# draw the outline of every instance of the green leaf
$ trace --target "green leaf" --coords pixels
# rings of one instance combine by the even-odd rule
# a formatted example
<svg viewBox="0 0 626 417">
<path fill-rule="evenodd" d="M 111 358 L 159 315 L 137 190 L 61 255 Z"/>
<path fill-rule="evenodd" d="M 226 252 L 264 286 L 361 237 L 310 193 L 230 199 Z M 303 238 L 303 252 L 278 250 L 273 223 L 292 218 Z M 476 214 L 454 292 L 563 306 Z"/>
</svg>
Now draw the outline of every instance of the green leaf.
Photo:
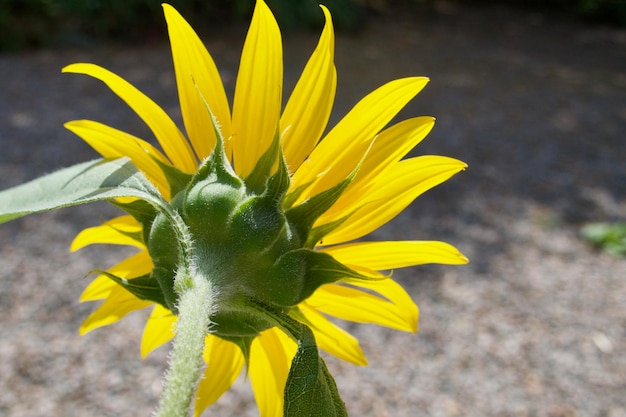
<svg viewBox="0 0 626 417">
<path fill-rule="evenodd" d="M 312 331 L 306 325 L 301 325 L 301 333 L 299 337 L 298 348 L 292 363 L 286 383 L 284 397 L 284 417 L 348 417 L 347 411 L 344 403 L 340 396 L 335 382 L 319 353 Z"/>
<path fill-rule="evenodd" d="M 284 408 L 283 417 L 348 417 L 347 411 L 344 403 L 339 394 L 336 384 L 325 363 L 320 356 L 313 332 L 308 326 L 297 321 L 293 318 L 282 312 L 260 303 L 251 306 L 256 312 L 264 315 L 291 337 L 298 342 L 298 347 L 291 366 L 285 386 L 284 399 Z"/>
<path fill-rule="evenodd" d="M 152 205 L 165 210 L 170 209 L 157 190 L 135 166 L 131 163 L 129 158 L 122 158 L 110 161 L 100 159 L 75 165 L 52 173 L 18 186 L 0 192 L 0 224 L 30 214 L 40 212 L 97 201 L 125 197 L 135 197 L 148 202 Z"/>
</svg>

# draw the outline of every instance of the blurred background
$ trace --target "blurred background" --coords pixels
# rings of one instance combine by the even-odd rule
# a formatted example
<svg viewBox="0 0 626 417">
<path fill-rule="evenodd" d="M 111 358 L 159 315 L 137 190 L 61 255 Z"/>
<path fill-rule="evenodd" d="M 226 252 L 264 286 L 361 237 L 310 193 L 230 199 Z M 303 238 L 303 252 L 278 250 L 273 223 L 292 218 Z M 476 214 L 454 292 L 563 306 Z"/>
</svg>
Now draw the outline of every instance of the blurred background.
<svg viewBox="0 0 626 417">
<path fill-rule="evenodd" d="M 160 1 L 150 0 L 0 0 L 0 50 L 8 51 L 37 47 L 62 46 L 83 46 L 91 42 L 107 40 L 133 41 L 145 41 L 147 37 L 163 38 Z M 341 29 L 355 30 L 365 24 L 368 15 L 374 12 L 385 13 L 398 8 L 418 10 L 440 10 L 460 4 L 469 7 L 479 6 L 491 3 L 544 11 L 572 16 L 587 22 L 601 22 L 622 26 L 626 25 L 626 2 L 622 0 L 428 0 L 329 0 L 324 3 L 332 12 L 335 23 Z M 173 0 L 169 2 L 188 18 L 194 26 L 200 26 L 201 30 L 209 30 L 209 26 L 229 24 L 236 22 L 246 21 L 251 14 L 254 4 L 253 0 Z M 282 29 L 289 30 L 318 27 L 324 22 L 319 12 L 317 0 L 267 0 L 268 4 L 272 9 Z"/>
<path fill-rule="evenodd" d="M 626 244 L 623 238 L 626 209 L 626 0 L 509 0 L 495 1 L 327 0 L 338 29 L 335 47 L 339 86 L 331 126 L 362 97 L 388 80 L 411 75 L 428 75 L 432 82 L 400 113 L 398 120 L 418 115 L 437 116 L 436 128 L 411 154 L 443 154 L 467 161 L 469 169 L 417 199 L 404 213 L 370 238 L 375 239 L 443 240 L 452 243 L 471 259 L 469 266 L 426 266 L 393 272 L 420 307 L 420 330 L 417 336 L 364 324 L 342 324 L 359 339 L 371 365 L 361 368 L 327 358 L 351 416 L 410 417 L 421 416 L 626 417 Z M 118 213 L 107 204 L 96 204 L 23 218 L 0 228 L 0 417 L 148 416 L 159 397 L 168 348 L 164 346 L 142 362 L 138 348 L 147 311 L 132 313 L 115 325 L 78 337 L 77 328 L 95 306 L 77 302 L 90 270 L 107 268 L 128 255 L 125 247 L 90 247 L 70 255 L 70 241 L 83 228 L 96 225 Z M 82 118 L 94 119 L 152 141 L 149 131 L 130 109 L 99 82 L 80 75 L 60 74 L 61 67 L 74 62 L 94 62 L 115 71 L 153 98 L 182 126 L 167 37 L 159 0 L 0 0 L 0 190 L 61 167 L 95 158 L 97 154 L 61 126 L 66 121 Z M 252 0 L 171 1 L 202 35 L 219 68 L 228 91 L 234 88 L 239 56 L 253 5 Z M 286 99 L 316 43 L 323 17 L 314 1 L 267 0 L 283 29 Z M 243 378 L 205 415 L 222 416 L 258 416 L 249 384 Z M 600 221 L 608 226 L 591 237 L 582 232 Z"/>
</svg>

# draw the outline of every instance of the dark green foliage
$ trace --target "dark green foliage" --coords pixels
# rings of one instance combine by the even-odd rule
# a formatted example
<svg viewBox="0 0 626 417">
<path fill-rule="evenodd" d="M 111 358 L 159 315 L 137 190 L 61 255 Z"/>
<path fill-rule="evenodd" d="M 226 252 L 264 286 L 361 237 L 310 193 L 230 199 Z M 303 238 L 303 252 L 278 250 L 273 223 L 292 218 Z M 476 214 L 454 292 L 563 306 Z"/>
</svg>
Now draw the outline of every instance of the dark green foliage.
<svg viewBox="0 0 626 417">
<path fill-rule="evenodd" d="M 73 45 L 105 40 L 129 40 L 138 41 L 153 37 L 165 39 L 165 26 L 161 4 L 166 1 L 179 10 L 192 24 L 201 25 L 213 22 L 221 22 L 230 17 L 230 1 L 225 0 L 64 0 L 0 0 L 0 32 L 5 34 L 0 42 L 0 49 L 46 46 L 50 44 Z"/>
<path fill-rule="evenodd" d="M 137 36 L 149 29 L 160 16 L 160 2 L 152 0 L 127 0 L 123 1 L 107 0 L 0 0 L 0 50 L 13 50 L 62 44 L 67 45 L 85 45 L 96 39 L 107 39 Z"/>
<path fill-rule="evenodd" d="M 0 0 L 0 51 L 8 51 L 51 46 L 83 46 L 106 40 L 143 41 L 153 39 L 165 40 L 164 22 L 161 6 L 162 0 Z M 267 0 L 283 30 L 322 27 L 324 17 L 317 4 L 323 3 L 330 9 L 337 27 L 350 29 L 357 26 L 360 18 L 360 8 L 354 0 L 328 0 L 321 2 L 314 0 Z M 256 0 L 168 0 L 194 27 L 201 31 L 233 21 L 246 21 L 251 15 Z"/>
<path fill-rule="evenodd" d="M 29 46 L 38 46 L 42 45 L 51 32 L 56 32 L 54 15 L 58 12 L 54 6 L 41 0 L 24 0 L 19 3 L 11 0 L 0 0 L 0 50 L 14 50 Z"/>
<path fill-rule="evenodd" d="M 622 26 L 626 26 L 626 0 L 579 0 L 578 11 L 582 16 L 589 20 L 614 24 Z"/>
<path fill-rule="evenodd" d="M 455 0 L 461 4 L 470 4 L 491 3 L 504 4 L 538 11 L 539 12 L 543 11 L 556 12 L 578 17 L 585 21 L 592 22 L 618 25 L 622 26 L 626 26 L 626 0 L 483 0 L 479 1 L 475 0 Z M 435 3 L 439 0 L 413 0 L 417 2 L 430 3 Z M 397 0 L 396 1 L 401 2 L 404 0 Z"/>
<path fill-rule="evenodd" d="M 166 40 L 160 0 L 0 0 L 0 51 L 10 51 L 53 46 L 86 46 L 107 40 L 142 42 L 153 39 Z M 365 15 L 364 11 L 369 5 L 380 4 L 367 0 L 266 0 L 276 17 L 282 30 L 320 29 L 324 21 L 318 5 L 323 4 L 330 8 L 336 28 L 355 30 L 362 22 Z M 579 16 L 588 21 L 621 25 L 626 25 L 626 0 L 452 0 L 462 4 L 476 4 L 494 2 L 539 10 L 553 10 Z M 256 0 L 168 0 L 200 32 L 232 22 L 246 22 L 251 16 Z M 408 3 L 432 5 L 440 0 L 386 0 L 384 10 L 393 10 Z"/>
</svg>

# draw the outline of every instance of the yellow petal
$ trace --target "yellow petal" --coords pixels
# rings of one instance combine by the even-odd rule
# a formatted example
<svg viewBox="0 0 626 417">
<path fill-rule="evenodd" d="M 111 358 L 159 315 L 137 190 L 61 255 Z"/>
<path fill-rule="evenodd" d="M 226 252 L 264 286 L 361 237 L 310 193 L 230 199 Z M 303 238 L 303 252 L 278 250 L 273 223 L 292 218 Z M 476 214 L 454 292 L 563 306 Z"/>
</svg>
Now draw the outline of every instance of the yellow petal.
<svg viewBox="0 0 626 417">
<path fill-rule="evenodd" d="M 292 172 L 296 170 L 309 154 L 319 140 L 328 122 L 333 104 L 335 94 L 337 77 L 334 62 L 334 33 L 330 13 L 326 7 L 321 6 L 325 15 L 326 23 L 317 46 L 306 66 L 290 97 L 280 120 L 280 129 L 283 134 L 283 150 L 287 164 Z"/>
<path fill-rule="evenodd" d="M 129 134 L 94 121 L 84 120 L 77 120 L 64 124 L 66 128 L 80 137 L 105 158 L 113 159 L 125 156 L 130 158 L 134 165 L 146 175 L 157 187 L 167 200 L 170 200 L 169 186 L 165 175 L 154 159 L 158 160 L 164 164 L 169 165 L 169 161 L 157 149 L 147 142 Z"/>
<path fill-rule="evenodd" d="M 91 314 L 84 320 L 78 332 L 83 335 L 97 328 L 115 323 L 129 313 L 149 306 L 154 303 L 150 301 L 144 301 L 139 299 L 126 290 L 119 286 L 115 286 L 111 291 L 106 300 Z"/>
<path fill-rule="evenodd" d="M 435 119 L 429 116 L 423 116 L 402 121 L 381 132 L 377 136 L 375 141 L 364 160 L 355 179 L 352 184 L 356 185 L 360 183 L 368 183 L 371 179 L 376 177 L 389 166 L 398 161 L 403 157 L 425 138 L 432 129 L 434 125 Z"/>
<path fill-rule="evenodd" d="M 424 77 L 414 77 L 391 81 L 369 94 L 358 103 L 354 107 L 326 136 L 315 148 L 308 159 L 300 167 L 293 176 L 292 189 L 315 180 L 309 195 L 325 190 L 345 179 L 363 158 L 373 139 L 406 104 L 427 84 L 428 79 Z"/>
<path fill-rule="evenodd" d="M 369 192 L 379 175 L 397 162 L 426 137 L 434 125 L 434 117 L 418 117 L 403 121 L 385 130 L 379 134 L 363 161 L 356 176 L 338 200 L 325 215 L 340 219 L 354 210 L 353 202 Z"/>
<path fill-rule="evenodd" d="M 410 296 L 402 286 L 392 279 L 388 278 L 383 280 L 370 280 L 348 279 L 345 282 L 351 285 L 365 289 L 371 292 L 378 293 L 384 297 L 397 307 L 404 320 L 408 327 L 402 330 L 408 330 L 412 332 L 417 332 L 417 328 L 419 315 L 419 310 L 417 306 L 413 301 Z"/>
<path fill-rule="evenodd" d="M 363 366 L 367 365 L 367 360 L 359 345 L 358 340 L 347 332 L 334 324 L 314 309 L 310 308 L 305 302 L 299 305 L 300 310 L 302 311 L 312 327 L 316 341 L 319 347 L 329 353 L 341 359 L 356 365 Z"/>
<path fill-rule="evenodd" d="M 313 295 L 305 301 L 308 305 L 326 314 L 345 320 L 361 323 L 372 323 L 403 331 L 416 331 L 416 316 L 410 307 L 406 300 L 398 298 L 402 305 L 397 305 L 387 299 L 359 289 L 339 284 L 326 284 L 317 289 Z M 382 289 L 393 288 L 397 291 L 403 291 L 401 287 L 389 279 L 378 281 L 363 281 L 364 284 L 380 283 L 374 290 L 378 292 Z"/>
<path fill-rule="evenodd" d="M 270 10 L 263 1 L 257 0 L 253 16 L 243 49 L 235 90 L 232 120 L 233 135 L 232 140 L 234 165 L 237 173 L 242 177 L 246 177 L 252 170 L 260 156 L 269 148 L 277 132 L 282 102 L 282 43 L 279 28 Z"/>
<path fill-rule="evenodd" d="M 101 225 L 84 229 L 75 237 L 70 247 L 70 251 L 75 251 L 92 244 L 105 244 L 128 245 L 137 247 L 141 249 L 145 249 L 145 245 L 134 236 L 128 235 L 141 235 L 142 231 L 142 226 L 131 215 L 125 215 L 107 221 Z"/>
<path fill-rule="evenodd" d="M 174 336 L 174 328 L 177 318 L 170 310 L 156 303 L 152 312 L 145 325 L 141 342 L 141 353 L 143 359 L 154 350 L 171 340 Z"/>
<path fill-rule="evenodd" d="M 94 301 L 104 299 L 108 297 L 113 289 L 118 285 L 112 280 L 104 275 L 100 275 L 90 282 L 81 295 L 79 299 L 80 302 Z"/>
<path fill-rule="evenodd" d="M 345 242 L 359 238 L 375 230 L 393 218 L 408 206 L 413 200 L 426 191 L 443 182 L 466 167 L 465 163 L 452 158 L 437 156 L 421 156 L 399 162 L 378 177 L 369 192 L 363 195 L 361 199 L 352 202 L 353 214 L 335 230 L 328 235 L 324 237 L 324 244 L 328 245 Z M 315 225 L 322 225 L 336 220 L 337 213 L 329 213 L 321 216 Z"/>
<path fill-rule="evenodd" d="M 150 256 L 146 250 L 129 257 L 106 271 L 116 276 L 129 279 L 135 277 L 139 277 L 148 274 L 153 268 L 153 264 Z M 99 275 L 87 286 L 81 295 L 79 301 L 82 302 L 98 300 L 108 297 L 112 290 L 119 286 L 115 282 L 105 275 Z"/>
<path fill-rule="evenodd" d="M 222 135 L 226 140 L 231 136 L 231 130 L 230 109 L 225 91 L 217 68 L 211 56 L 193 29 L 175 9 L 167 4 L 162 4 L 167 22 L 182 114 L 186 130 L 189 138 L 199 159 L 204 160 L 210 153 L 215 145 L 216 139 L 210 114 L 206 109 L 205 100 L 218 121 Z"/>
<path fill-rule="evenodd" d="M 91 76 L 105 83 L 108 87 L 131 107 L 148 126 L 152 131 L 168 157 L 181 170 L 188 173 L 193 173 L 197 168 L 197 163 L 188 142 L 172 120 L 157 104 L 125 80 L 111 72 L 94 64 L 80 63 L 63 67 L 63 72 L 79 73 Z"/>
<path fill-rule="evenodd" d="M 219 399 L 220 396 L 229 389 L 240 374 L 245 361 L 239 348 L 234 344 L 209 334 L 205 339 L 204 360 L 207 365 L 204 375 L 198 386 L 196 397 L 194 416 L 196 417 L 200 415 L 202 411 Z"/>
<path fill-rule="evenodd" d="M 340 262 L 347 265 L 357 265 L 376 270 L 388 270 L 430 263 L 449 264 L 464 264 L 468 262 L 467 258 L 460 253 L 455 247 L 444 242 L 432 241 L 388 241 L 386 242 L 361 242 L 325 248 L 323 251 L 331 255 Z"/>
<path fill-rule="evenodd" d="M 278 329 L 273 328 L 263 332 L 253 341 L 250 354 L 249 374 L 259 411 L 261 417 L 282 417 L 284 400 L 283 399 L 285 385 L 291 363 L 296 351 L 296 344 Z"/>
</svg>

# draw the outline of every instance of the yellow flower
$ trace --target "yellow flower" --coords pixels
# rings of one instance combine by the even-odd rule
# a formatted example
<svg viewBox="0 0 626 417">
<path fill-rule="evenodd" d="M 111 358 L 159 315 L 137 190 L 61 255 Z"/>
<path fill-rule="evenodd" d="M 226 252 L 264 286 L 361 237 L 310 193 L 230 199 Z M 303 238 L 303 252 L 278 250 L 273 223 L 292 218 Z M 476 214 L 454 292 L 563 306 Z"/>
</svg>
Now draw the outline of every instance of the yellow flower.
<svg viewBox="0 0 626 417">
<path fill-rule="evenodd" d="M 164 5 L 186 136 L 156 103 L 118 76 L 97 65 L 83 63 L 70 65 L 62 71 L 86 74 L 102 81 L 137 113 L 150 128 L 163 151 L 138 138 L 95 121 L 79 120 L 65 124 L 105 158 L 129 157 L 169 201 L 184 187 L 203 161 L 213 152 L 221 132 L 227 157 L 239 178 L 251 178 L 257 163 L 279 138 L 291 182 L 283 203 L 286 208 L 297 206 L 351 178 L 336 201 L 317 218 L 312 226 L 323 237 L 313 243 L 315 250 L 329 255 L 352 270 L 372 279 L 347 278 L 318 287 L 315 292 L 292 308 L 291 315 L 311 326 L 320 349 L 358 366 L 368 364 L 356 339 L 327 319 L 327 315 L 350 321 L 377 324 L 404 331 L 417 332 L 418 308 L 399 285 L 381 272 L 426 263 L 462 264 L 468 261 L 459 251 L 446 243 L 433 241 L 356 241 L 391 220 L 421 194 L 467 167 L 462 161 L 440 156 L 403 157 L 427 135 L 434 125 L 433 117 L 417 117 L 387 126 L 395 115 L 429 82 L 425 77 L 404 78 L 387 83 L 365 97 L 323 137 L 335 95 L 334 36 L 330 14 L 322 7 L 327 21 L 319 41 L 282 113 L 282 43 L 278 25 L 264 1 L 258 0 L 244 46 L 234 96 L 232 113 L 215 63 L 192 28 L 170 5 Z M 114 323 L 132 311 L 152 307 L 141 342 L 142 357 L 172 339 L 176 317 L 164 303 L 142 300 L 102 273 L 84 290 L 80 301 L 105 300 L 82 324 L 80 334 Z M 250 347 L 248 372 L 262 417 L 282 415 L 284 386 L 297 345 L 277 328 L 268 328 L 255 337 Z M 102 243 L 135 246 L 139 251 L 106 272 L 130 280 L 150 274 L 155 266 L 144 239 L 146 230 L 136 216 L 125 215 L 81 232 L 73 242 L 71 250 Z M 204 358 L 208 370 L 197 391 L 196 416 L 218 399 L 240 375 L 247 359 L 238 345 L 211 333 L 206 339 Z"/>
</svg>

